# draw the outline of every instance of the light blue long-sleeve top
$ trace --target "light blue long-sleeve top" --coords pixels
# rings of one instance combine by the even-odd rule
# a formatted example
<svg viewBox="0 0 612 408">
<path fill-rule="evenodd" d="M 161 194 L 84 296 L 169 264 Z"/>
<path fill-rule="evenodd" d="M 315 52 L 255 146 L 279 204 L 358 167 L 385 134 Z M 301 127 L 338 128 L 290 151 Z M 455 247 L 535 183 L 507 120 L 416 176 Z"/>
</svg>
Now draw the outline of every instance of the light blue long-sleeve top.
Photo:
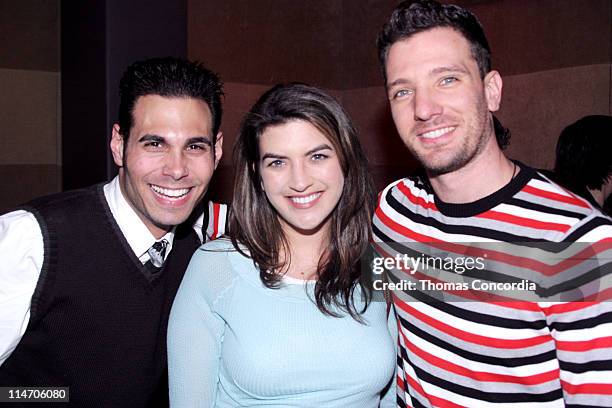
<svg viewBox="0 0 612 408">
<path fill-rule="evenodd" d="M 264 287 L 252 260 L 237 253 L 228 240 L 217 240 L 204 245 L 194 254 L 173 304 L 168 331 L 168 352 L 170 399 L 172 408 L 221 407 L 362 407 L 395 406 L 394 370 L 395 366 L 395 322 L 387 323 L 386 302 L 372 302 L 363 316 L 367 323 L 363 325 L 347 315 L 338 319 L 321 313 L 312 299 L 314 283 L 298 284 L 284 284 L 279 290 Z M 362 307 L 361 296 L 356 296 L 356 305 Z"/>
</svg>

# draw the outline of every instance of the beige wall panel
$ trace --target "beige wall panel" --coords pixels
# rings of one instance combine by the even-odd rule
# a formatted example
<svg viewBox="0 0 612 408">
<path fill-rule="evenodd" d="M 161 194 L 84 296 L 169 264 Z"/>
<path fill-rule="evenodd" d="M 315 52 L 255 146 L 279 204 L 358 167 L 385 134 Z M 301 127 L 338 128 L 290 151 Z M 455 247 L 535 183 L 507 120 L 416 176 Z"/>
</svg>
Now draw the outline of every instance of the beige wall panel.
<svg viewBox="0 0 612 408">
<path fill-rule="evenodd" d="M 22 204 L 34 198 L 52 193 L 59 192 L 61 188 L 61 167 L 54 165 L 0 165 L 0 179 L 4 181 L 0 185 L 0 213 L 10 210 L 17 205 Z"/>
<path fill-rule="evenodd" d="M 0 164 L 59 164 L 58 153 L 58 112 L 59 74 L 53 72 L 0 69 L 0 87 L 2 94 L 0 101 L 0 126 L 2 130 L 0 134 Z M 83 129 L 83 137 L 87 136 L 87 129 Z"/>
<path fill-rule="evenodd" d="M 537 168 L 552 168 L 554 161 L 556 142 L 561 131 L 565 126 L 586 115 L 595 114 L 610 114 L 610 64 L 603 64 L 554 70 L 504 77 L 504 89 L 501 109 L 498 115 L 506 127 L 510 128 L 512 135 L 511 143 L 508 149 L 508 155 Z"/>
</svg>

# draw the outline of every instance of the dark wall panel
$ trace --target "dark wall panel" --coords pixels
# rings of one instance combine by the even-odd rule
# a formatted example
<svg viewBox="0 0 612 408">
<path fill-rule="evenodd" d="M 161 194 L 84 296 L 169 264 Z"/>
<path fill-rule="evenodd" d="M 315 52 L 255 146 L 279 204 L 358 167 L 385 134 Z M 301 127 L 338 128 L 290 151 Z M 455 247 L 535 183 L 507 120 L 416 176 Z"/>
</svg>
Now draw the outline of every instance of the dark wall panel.
<svg viewBox="0 0 612 408">
<path fill-rule="evenodd" d="M 7 68 L 48 71 L 59 72 L 59 0 L 48 0 L 43 1 L 37 0 L 0 0 L 0 68 Z"/>
<path fill-rule="evenodd" d="M 73 189 L 111 178 L 116 172 L 108 147 L 112 125 L 117 120 L 119 79 L 129 63 L 154 56 L 172 56 L 186 57 L 186 6 L 184 1 L 168 0 L 164 1 L 134 0 L 127 2 L 120 0 L 107 0 L 92 2 L 76 2 L 62 8 L 62 79 L 63 149 L 64 189 Z"/>
<path fill-rule="evenodd" d="M 62 145 L 63 189 L 74 189 L 106 180 L 106 98 L 107 92 L 106 69 L 106 13 L 104 0 L 91 3 L 75 2 L 62 6 L 61 49 L 62 70 L 61 83 L 62 107 Z"/>
</svg>

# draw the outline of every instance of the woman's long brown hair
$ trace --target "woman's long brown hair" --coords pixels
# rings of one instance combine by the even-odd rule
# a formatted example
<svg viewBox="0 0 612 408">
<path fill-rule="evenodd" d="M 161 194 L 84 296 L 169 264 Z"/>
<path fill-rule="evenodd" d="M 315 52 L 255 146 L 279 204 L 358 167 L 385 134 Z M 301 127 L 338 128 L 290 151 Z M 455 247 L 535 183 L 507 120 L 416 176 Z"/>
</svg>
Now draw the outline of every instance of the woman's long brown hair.
<svg viewBox="0 0 612 408">
<path fill-rule="evenodd" d="M 338 156 L 344 177 L 344 185 L 340 200 L 330 216 L 330 237 L 327 250 L 323 252 L 318 262 L 315 300 L 318 308 L 327 315 L 340 316 L 336 309 L 347 313 L 360 322 L 363 310 L 356 310 L 354 299 L 355 288 L 361 283 L 361 257 L 365 253 L 371 237 L 371 219 L 375 201 L 375 195 L 365 156 L 348 115 L 336 100 L 318 88 L 294 83 L 285 85 L 277 85 L 262 95 L 244 118 L 234 152 L 234 192 L 232 208 L 229 219 L 229 234 L 235 248 L 244 255 L 250 257 L 259 269 L 262 282 L 267 288 L 278 288 L 284 271 L 291 259 L 281 260 L 280 254 L 290 254 L 287 240 L 284 234 L 276 211 L 269 202 L 261 186 L 261 178 L 259 172 L 259 139 L 267 127 L 286 123 L 295 120 L 303 120 L 313 125 L 326 136 L 333 146 Z M 361 285 L 366 307 L 371 296 L 365 286 Z M 240 244 L 247 248 L 248 252 L 241 249 Z"/>
</svg>

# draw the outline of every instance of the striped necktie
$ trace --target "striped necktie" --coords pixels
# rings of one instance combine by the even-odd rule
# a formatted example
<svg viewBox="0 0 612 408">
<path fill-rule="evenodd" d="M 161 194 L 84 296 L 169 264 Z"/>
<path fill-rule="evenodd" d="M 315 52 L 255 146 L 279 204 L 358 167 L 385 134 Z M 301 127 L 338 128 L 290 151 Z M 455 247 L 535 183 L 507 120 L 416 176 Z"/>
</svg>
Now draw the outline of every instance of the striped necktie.
<svg viewBox="0 0 612 408">
<path fill-rule="evenodd" d="M 165 238 L 160 241 L 155 242 L 149 249 L 148 253 L 150 257 L 150 261 L 153 266 L 160 269 L 164 262 L 164 258 L 167 246 L 168 246 L 168 242 Z"/>
</svg>

